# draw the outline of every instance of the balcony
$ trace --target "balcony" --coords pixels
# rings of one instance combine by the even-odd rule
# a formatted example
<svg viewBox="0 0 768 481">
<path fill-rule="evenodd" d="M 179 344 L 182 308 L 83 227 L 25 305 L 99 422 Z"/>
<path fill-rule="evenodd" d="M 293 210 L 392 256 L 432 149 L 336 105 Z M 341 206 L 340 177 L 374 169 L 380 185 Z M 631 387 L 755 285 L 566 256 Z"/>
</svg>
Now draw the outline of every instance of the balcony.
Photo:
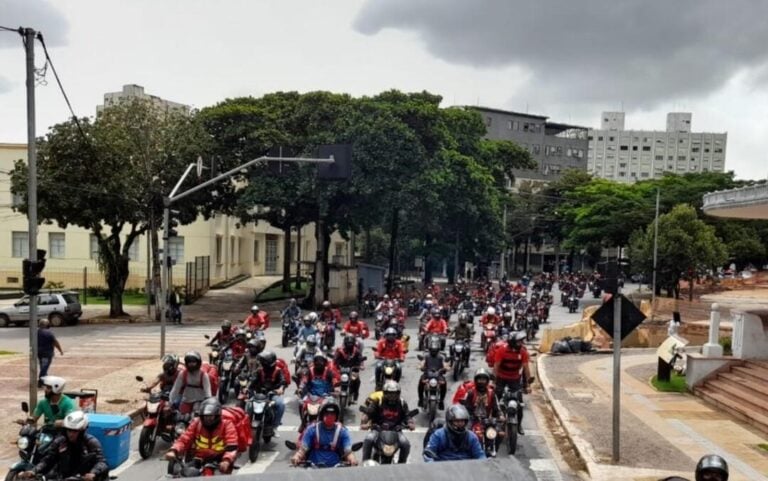
<svg viewBox="0 0 768 481">
<path fill-rule="evenodd" d="M 707 214 L 717 217 L 747 219 L 768 219 L 768 185 L 767 183 L 735 189 L 704 194 L 703 199 L 703 211 Z"/>
</svg>

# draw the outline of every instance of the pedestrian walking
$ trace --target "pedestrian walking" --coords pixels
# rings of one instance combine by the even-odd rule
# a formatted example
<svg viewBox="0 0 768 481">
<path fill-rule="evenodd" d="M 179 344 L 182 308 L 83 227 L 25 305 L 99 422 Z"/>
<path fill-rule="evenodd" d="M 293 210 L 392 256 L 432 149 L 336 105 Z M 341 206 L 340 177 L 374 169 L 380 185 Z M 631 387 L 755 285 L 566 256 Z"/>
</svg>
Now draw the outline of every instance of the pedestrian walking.
<svg viewBox="0 0 768 481">
<path fill-rule="evenodd" d="M 39 374 L 38 387 L 42 387 L 42 378 L 47 375 L 55 353 L 54 349 L 58 350 L 60 355 L 64 355 L 62 347 L 53 333 L 50 329 L 50 321 L 47 319 L 40 319 L 37 334 L 38 351 L 37 352 L 39 364 Z"/>
</svg>

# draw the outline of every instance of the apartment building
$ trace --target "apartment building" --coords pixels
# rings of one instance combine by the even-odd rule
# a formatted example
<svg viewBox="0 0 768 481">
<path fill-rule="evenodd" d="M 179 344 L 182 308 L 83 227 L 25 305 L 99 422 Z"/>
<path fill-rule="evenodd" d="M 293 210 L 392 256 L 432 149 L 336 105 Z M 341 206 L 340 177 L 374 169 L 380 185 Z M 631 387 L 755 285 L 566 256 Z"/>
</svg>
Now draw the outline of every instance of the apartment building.
<svg viewBox="0 0 768 481">
<path fill-rule="evenodd" d="M 625 112 L 603 112 L 600 129 L 590 129 L 589 134 L 589 150 L 587 158 L 587 170 L 595 176 L 625 182 L 631 182 L 659 177 L 665 172 L 672 172 L 680 174 L 691 172 L 724 171 L 727 140 L 727 133 L 716 133 L 692 132 L 692 114 L 685 112 L 668 113 L 666 131 L 646 130 L 625 130 Z"/>
</svg>

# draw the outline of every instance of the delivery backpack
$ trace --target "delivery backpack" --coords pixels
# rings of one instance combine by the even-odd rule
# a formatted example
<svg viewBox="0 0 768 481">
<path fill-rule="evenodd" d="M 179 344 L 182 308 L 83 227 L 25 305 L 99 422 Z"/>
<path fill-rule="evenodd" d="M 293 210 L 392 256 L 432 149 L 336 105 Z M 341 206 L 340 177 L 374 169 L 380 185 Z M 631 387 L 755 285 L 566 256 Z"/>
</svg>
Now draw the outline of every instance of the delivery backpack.
<svg viewBox="0 0 768 481">
<path fill-rule="evenodd" d="M 226 406 L 222 408 L 222 419 L 228 419 L 232 422 L 236 429 L 238 437 L 238 452 L 244 452 L 248 449 L 252 442 L 252 431 L 250 425 L 250 419 L 246 412 L 242 408 L 231 406 Z"/>
<path fill-rule="evenodd" d="M 206 363 L 202 363 L 200 370 L 208 374 L 211 390 L 211 396 L 217 396 L 219 384 L 219 376 L 218 371 L 216 367 L 210 364 Z M 183 371 L 183 383 L 186 388 L 188 381 L 188 372 L 185 368 Z M 195 387 L 201 387 L 199 386 L 192 386 Z"/>
</svg>

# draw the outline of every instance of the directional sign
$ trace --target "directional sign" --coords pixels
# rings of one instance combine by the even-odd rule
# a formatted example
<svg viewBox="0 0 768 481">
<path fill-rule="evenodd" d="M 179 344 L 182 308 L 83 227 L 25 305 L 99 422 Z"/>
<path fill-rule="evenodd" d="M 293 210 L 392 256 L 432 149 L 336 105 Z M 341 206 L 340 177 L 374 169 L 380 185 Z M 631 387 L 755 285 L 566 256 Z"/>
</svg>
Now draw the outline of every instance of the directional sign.
<svg viewBox="0 0 768 481">
<path fill-rule="evenodd" d="M 621 308 L 621 336 L 622 340 L 641 324 L 646 317 L 631 301 L 621 294 L 618 295 L 622 297 Z M 614 295 L 597 310 L 593 313 L 592 318 L 609 336 L 613 337 L 614 328 L 613 324 L 614 312 Z"/>
</svg>

